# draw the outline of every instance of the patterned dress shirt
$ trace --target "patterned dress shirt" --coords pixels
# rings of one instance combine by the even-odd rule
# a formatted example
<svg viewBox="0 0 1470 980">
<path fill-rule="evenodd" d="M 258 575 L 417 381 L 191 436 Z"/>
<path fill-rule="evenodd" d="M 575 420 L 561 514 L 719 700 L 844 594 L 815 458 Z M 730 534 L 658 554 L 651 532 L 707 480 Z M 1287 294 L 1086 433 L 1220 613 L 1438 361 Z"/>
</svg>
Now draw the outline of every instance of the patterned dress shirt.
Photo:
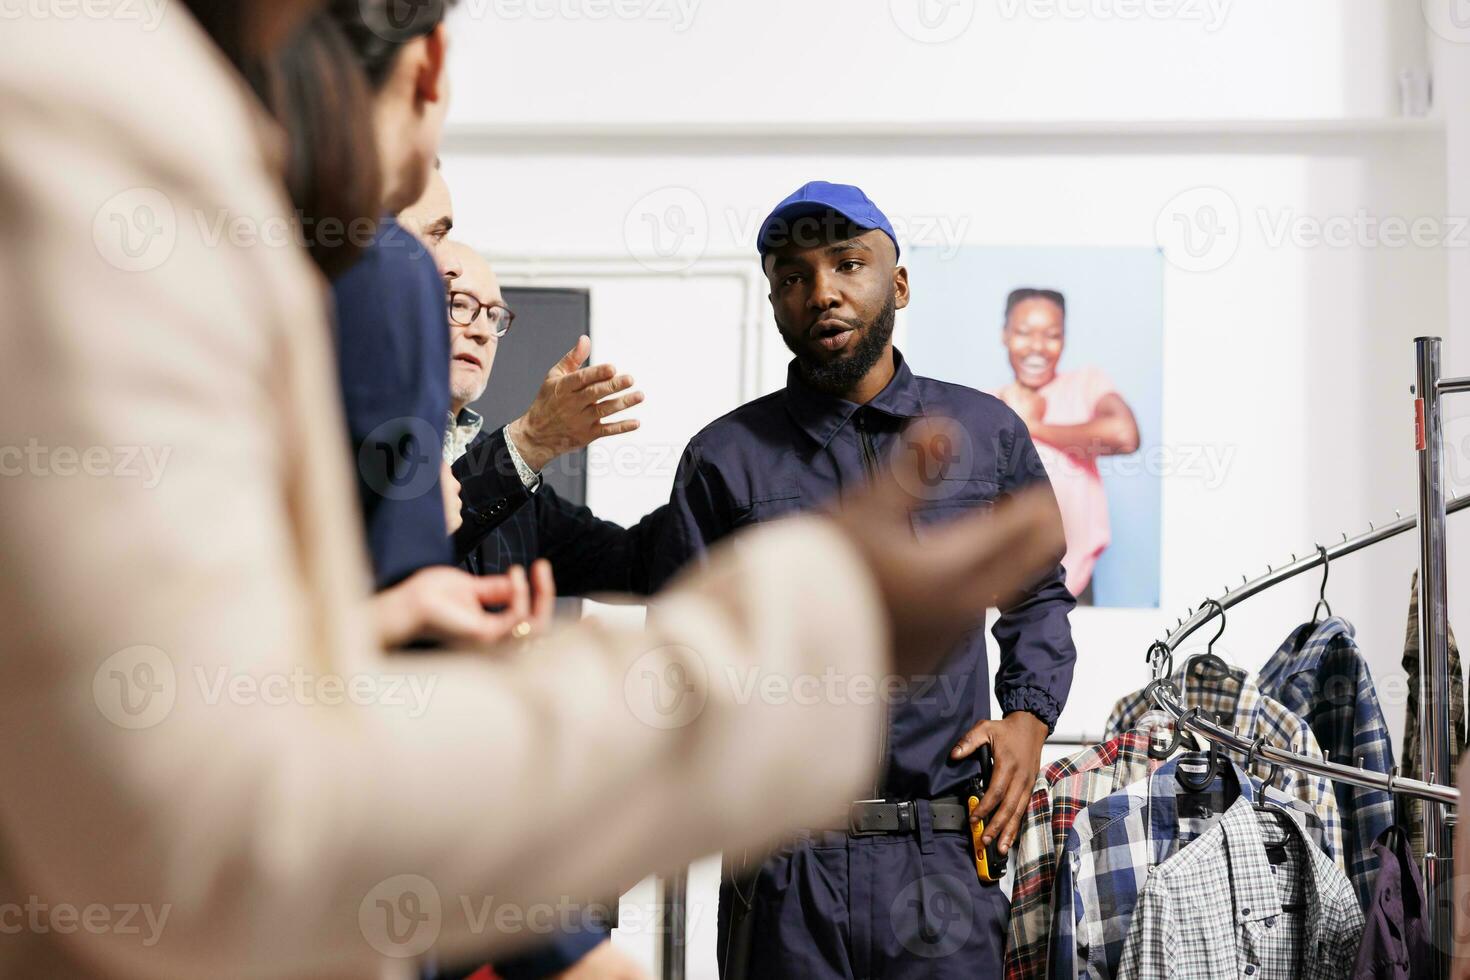
<svg viewBox="0 0 1470 980">
<path fill-rule="evenodd" d="M 1227 675 L 1217 674 L 1198 661 L 1189 662 L 1170 679 L 1187 707 L 1199 707 L 1204 716 L 1213 716 L 1222 726 L 1238 730 L 1243 735 L 1264 737 L 1267 743 L 1313 757 L 1323 758 L 1321 748 L 1307 721 L 1278 701 L 1264 695 L 1256 682 L 1243 670 L 1233 670 Z M 1302 800 L 1319 812 L 1329 840 L 1326 850 L 1345 869 L 1342 827 L 1334 786 L 1328 778 L 1283 768 L 1277 784 L 1286 793 Z M 1107 738 L 1137 726 L 1137 721 L 1155 705 L 1139 691 L 1119 701 L 1104 730 Z M 1251 772 L 1262 779 L 1271 776 L 1271 764 L 1256 759 Z M 1227 752 L 1236 762 L 1245 763 L 1244 753 Z"/>
<path fill-rule="evenodd" d="M 1269 811 L 1259 813 L 1243 795 L 1208 832 L 1150 873 L 1128 933 L 1118 974 L 1119 980 L 1329 980 L 1351 977 L 1365 922 L 1354 891 L 1344 873 L 1306 841 L 1292 821 L 1280 821 Z"/>
<path fill-rule="evenodd" d="M 1334 617 L 1320 623 L 1305 624 L 1294 631 L 1262 669 L 1259 681 L 1262 691 L 1306 719 L 1323 749 L 1336 761 L 1386 775 L 1393 770 L 1394 757 L 1390 736 L 1368 666 L 1355 643 L 1355 629 L 1343 619 Z M 1373 844 L 1394 821 L 1394 801 L 1387 791 L 1335 783 L 1334 788 L 1343 822 L 1346 869 L 1364 908 L 1370 903 L 1379 862 Z"/>
<path fill-rule="evenodd" d="M 1173 726 L 1164 712 L 1149 712 L 1136 728 L 1050 765 L 1039 775 L 1011 855 L 1016 868 L 1005 962 L 1006 980 L 1034 980 L 1045 976 L 1053 921 L 1053 890 L 1056 861 L 1077 814 L 1087 806 L 1145 778 L 1167 760 L 1149 756 L 1150 745 L 1157 736 L 1166 740 Z"/>
<path fill-rule="evenodd" d="M 1253 803 L 1263 788 L 1232 763 L 1203 793 L 1188 792 L 1175 778 L 1180 766 L 1196 770 L 1205 757 L 1190 753 L 1164 764 L 1151 776 L 1097 802 L 1078 814 L 1057 862 L 1055 894 L 1057 905 L 1048 969 L 1051 978 L 1109 980 L 1116 976 L 1138 897 L 1152 870 L 1206 832 L 1237 798 Z M 1315 844 L 1323 844 L 1323 825 L 1305 804 L 1272 788 L 1264 791 L 1267 800 L 1285 809 Z"/>
</svg>

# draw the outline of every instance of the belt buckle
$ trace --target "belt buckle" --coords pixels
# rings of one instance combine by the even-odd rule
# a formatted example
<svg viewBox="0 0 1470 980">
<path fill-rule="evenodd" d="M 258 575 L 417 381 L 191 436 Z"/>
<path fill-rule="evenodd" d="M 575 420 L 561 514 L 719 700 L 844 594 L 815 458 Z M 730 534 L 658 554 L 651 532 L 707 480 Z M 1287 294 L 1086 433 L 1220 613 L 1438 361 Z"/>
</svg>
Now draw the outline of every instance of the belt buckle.
<svg viewBox="0 0 1470 980">
<path fill-rule="evenodd" d="M 859 807 L 882 803 L 882 800 L 862 800 L 850 804 L 848 815 L 848 833 L 852 836 L 865 836 L 873 833 L 873 831 L 859 827 L 857 814 Z"/>
</svg>

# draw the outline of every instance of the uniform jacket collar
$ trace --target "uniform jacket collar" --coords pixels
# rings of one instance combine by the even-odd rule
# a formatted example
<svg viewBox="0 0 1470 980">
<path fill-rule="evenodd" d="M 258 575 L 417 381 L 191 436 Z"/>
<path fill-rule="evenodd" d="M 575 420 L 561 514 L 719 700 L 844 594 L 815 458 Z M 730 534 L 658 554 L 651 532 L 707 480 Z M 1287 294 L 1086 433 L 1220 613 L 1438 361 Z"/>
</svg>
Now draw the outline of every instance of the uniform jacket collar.
<svg viewBox="0 0 1470 980">
<path fill-rule="evenodd" d="M 793 359 L 788 368 L 788 378 L 784 393 L 787 409 L 794 422 L 821 446 L 825 447 L 862 406 L 814 389 L 802 378 L 798 361 Z M 909 420 L 925 415 L 917 381 L 899 350 L 894 347 L 895 374 L 892 380 L 866 407 L 900 420 Z"/>
</svg>

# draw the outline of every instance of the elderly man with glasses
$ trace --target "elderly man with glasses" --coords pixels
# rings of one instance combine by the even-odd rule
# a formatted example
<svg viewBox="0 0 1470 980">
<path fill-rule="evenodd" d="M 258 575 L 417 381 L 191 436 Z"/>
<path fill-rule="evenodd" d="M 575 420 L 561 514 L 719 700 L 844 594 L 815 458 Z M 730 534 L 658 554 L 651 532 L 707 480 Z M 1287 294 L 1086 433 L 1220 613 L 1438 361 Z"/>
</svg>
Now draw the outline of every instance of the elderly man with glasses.
<svg viewBox="0 0 1470 980">
<path fill-rule="evenodd" d="M 597 518 L 589 509 L 567 501 L 540 480 L 539 471 L 556 456 L 586 446 L 597 439 L 637 428 L 636 420 L 607 421 L 644 400 L 643 393 L 629 390 L 634 382 L 608 365 L 578 369 L 588 356 L 590 343 L 585 337 L 550 372 L 529 412 L 496 433 L 482 432 L 482 419 L 467 407 L 480 398 L 488 384 L 498 346 L 514 322 L 489 263 L 475 251 L 457 242 L 445 242 L 436 250 L 440 268 L 459 271 L 447 284 L 449 295 L 451 422 L 445 441 L 444 454 L 461 486 L 463 525 L 456 535 L 457 544 L 474 543 L 462 557 L 463 567 L 480 574 L 495 574 L 545 558 L 551 562 L 560 595 L 582 596 L 601 593 L 651 593 L 651 542 L 657 538 L 667 508 L 659 508 L 630 529 Z"/>
</svg>

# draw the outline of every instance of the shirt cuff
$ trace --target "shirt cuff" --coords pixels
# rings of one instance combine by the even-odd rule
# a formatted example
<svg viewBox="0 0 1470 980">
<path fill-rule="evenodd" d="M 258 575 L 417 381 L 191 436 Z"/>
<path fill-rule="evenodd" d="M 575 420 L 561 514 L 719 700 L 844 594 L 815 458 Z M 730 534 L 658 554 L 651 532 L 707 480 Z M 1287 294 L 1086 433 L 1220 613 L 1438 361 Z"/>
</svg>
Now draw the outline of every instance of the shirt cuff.
<svg viewBox="0 0 1470 980">
<path fill-rule="evenodd" d="M 1020 711 L 1031 713 L 1047 725 L 1049 735 L 1053 733 L 1061 711 L 1061 705 L 1053 696 L 1043 689 L 1034 687 L 1016 687 L 997 693 L 997 699 L 1004 714 Z"/>
<path fill-rule="evenodd" d="M 520 453 L 511 436 L 508 426 L 505 431 L 505 438 L 507 449 L 520 480 L 527 490 L 533 493 L 539 489 L 542 481 L 541 476 L 531 469 Z"/>
</svg>

